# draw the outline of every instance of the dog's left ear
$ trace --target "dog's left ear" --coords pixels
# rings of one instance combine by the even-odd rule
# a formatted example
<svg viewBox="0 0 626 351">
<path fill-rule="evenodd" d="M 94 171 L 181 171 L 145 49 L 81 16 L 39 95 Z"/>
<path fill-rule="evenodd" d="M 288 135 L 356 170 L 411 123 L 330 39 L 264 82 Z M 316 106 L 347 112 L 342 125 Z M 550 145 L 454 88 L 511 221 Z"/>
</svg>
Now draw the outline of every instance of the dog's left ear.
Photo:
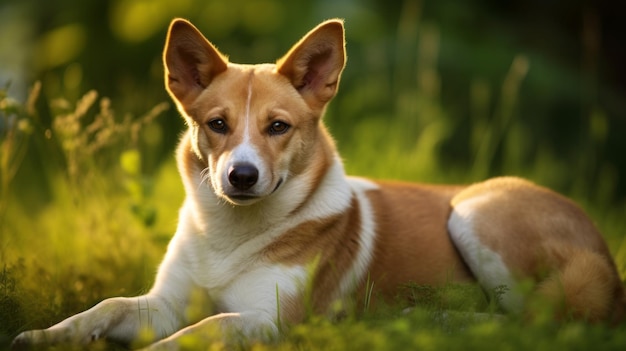
<svg viewBox="0 0 626 351">
<path fill-rule="evenodd" d="M 326 103 L 332 99 L 336 93 L 339 83 L 341 73 L 345 65 L 346 58 L 343 20 L 327 20 L 312 30 L 293 46 L 285 56 L 277 61 L 277 71 L 287 77 L 311 107 L 320 109 L 324 107 Z"/>
<path fill-rule="evenodd" d="M 208 86 L 215 76 L 227 69 L 228 61 L 200 32 L 197 28 L 187 21 L 182 19 L 174 19 L 170 25 L 163 55 L 163 60 L 165 68 L 165 79 L 167 89 L 179 105 L 183 107 L 191 102 Z"/>
</svg>

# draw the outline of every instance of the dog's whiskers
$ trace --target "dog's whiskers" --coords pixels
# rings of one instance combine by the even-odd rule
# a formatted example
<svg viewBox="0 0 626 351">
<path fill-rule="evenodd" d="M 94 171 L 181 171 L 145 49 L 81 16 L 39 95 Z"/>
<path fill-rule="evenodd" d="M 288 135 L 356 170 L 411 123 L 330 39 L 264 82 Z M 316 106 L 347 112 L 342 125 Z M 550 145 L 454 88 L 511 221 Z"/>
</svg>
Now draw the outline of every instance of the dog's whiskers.
<svg viewBox="0 0 626 351">
<path fill-rule="evenodd" d="M 200 173 L 200 177 L 201 175 L 200 181 L 198 185 L 198 190 L 202 184 L 206 182 L 206 185 L 210 185 L 210 172 L 209 167 L 205 167 Z"/>
</svg>

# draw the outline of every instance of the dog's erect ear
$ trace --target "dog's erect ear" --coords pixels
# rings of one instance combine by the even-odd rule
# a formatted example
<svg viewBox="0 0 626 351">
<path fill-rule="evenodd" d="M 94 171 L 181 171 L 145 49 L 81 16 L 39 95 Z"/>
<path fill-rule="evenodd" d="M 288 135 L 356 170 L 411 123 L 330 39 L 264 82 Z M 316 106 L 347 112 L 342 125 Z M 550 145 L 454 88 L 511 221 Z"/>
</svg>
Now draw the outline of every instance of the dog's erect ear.
<svg viewBox="0 0 626 351">
<path fill-rule="evenodd" d="M 163 55 L 165 71 L 166 88 L 178 103 L 184 105 L 197 97 L 209 84 L 216 75 L 226 70 L 228 61 L 190 22 L 182 19 L 174 19 L 169 28 Z"/>
<path fill-rule="evenodd" d="M 277 61 L 277 71 L 287 77 L 311 107 L 318 108 L 323 108 L 328 101 L 333 98 L 337 90 L 341 73 L 344 67 L 346 59 L 343 20 L 327 20 L 312 30 L 297 43 L 291 49 L 285 56 Z"/>
</svg>

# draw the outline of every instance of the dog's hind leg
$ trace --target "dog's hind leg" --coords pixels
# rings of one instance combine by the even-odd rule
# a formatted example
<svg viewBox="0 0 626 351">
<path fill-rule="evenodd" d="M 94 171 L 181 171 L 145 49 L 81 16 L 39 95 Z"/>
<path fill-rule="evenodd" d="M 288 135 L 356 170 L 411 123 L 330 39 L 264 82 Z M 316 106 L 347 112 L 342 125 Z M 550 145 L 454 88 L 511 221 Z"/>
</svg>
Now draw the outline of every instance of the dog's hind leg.
<svg viewBox="0 0 626 351">
<path fill-rule="evenodd" d="M 518 283 L 511 271 L 504 261 L 500 253 L 494 250 L 482 243 L 479 236 L 476 232 L 472 222 L 472 217 L 463 213 L 464 208 L 462 207 L 452 212 L 448 225 L 449 231 L 452 239 L 463 258 L 485 291 L 490 292 L 498 291 L 499 304 L 508 312 L 518 313 L 522 312 L 524 305 L 524 297 L 519 288 Z"/>
<path fill-rule="evenodd" d="M 493 289 L 504 284 L 510 289 L 502 295 L 501 306 L 510 311 L 525 312 L 525 304 L 532 300 L 549 302 L 556 318 L 574 317 L 592 321 L 621 319 L 624 308 L 624 289 L 607 247 L 601 235 L 583 211 L 571 201 L 553 192 L 517 178 L 497 178 L 467 187 L 452 200 L 452 212 L 448 222 L 449 231 L 453 241 L 470 268 L 484 288 Z M 532 283 L 531 290 L 518 288 L 520 283 Z"/>
</svg>

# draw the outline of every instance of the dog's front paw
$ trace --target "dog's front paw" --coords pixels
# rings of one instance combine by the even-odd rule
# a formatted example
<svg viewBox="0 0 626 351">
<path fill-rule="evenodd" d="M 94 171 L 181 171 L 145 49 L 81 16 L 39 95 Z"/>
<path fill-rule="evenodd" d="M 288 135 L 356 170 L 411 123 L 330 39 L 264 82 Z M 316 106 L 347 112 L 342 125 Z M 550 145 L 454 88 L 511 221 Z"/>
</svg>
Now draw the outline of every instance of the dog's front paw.
<svg viewBox="0 0 626 351">
<path fill-rule="evenodd" d="M 51 345 L 53 344 L 52 340 L 46 331 L 47 330 L 33 330 L 20 333 L 12 342 L 11 347 L 12 350 L 25 350 L 38 349 L 45 345 Z"/>
<path fill-rule="evenodd" d="M 11 350 L 26 350 L 32 347 L 32 343 L 30 338 L 28 336 L 27 332 L 23 332 L 18 335 L 18 336 L 14 338 L 11 344 Z"/>
<path fill-rule="evenodd" d="M 83 340 L 75 340 L 70 336 L 74 335 L 69 328 L 65 328 L 56 326 L 51 328 L 40 330 L 31 330 L 20 333 L 13 341 L 11 345 L 12 350 L 21 350 L 42 349 L 51 346 L 68 343 L 79 344 L 85 344 L 97 340 L 98 336 L 92 336 L 88 337 Z"/>
</svg>

